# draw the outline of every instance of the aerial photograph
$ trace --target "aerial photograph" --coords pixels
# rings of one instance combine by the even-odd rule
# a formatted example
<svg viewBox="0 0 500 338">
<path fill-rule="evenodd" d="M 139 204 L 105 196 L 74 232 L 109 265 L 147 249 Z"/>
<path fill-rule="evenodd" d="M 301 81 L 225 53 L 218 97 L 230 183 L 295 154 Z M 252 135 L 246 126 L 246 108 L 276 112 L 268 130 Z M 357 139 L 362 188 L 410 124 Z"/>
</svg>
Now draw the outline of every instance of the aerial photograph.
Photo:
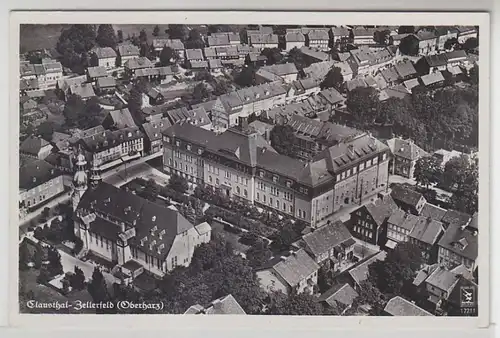
<svg viewBox="0 0 500 338">
<path fill-rule="evenodd" d="M 19 66 L 19 165 L 18 238 L 19 250 L 18 301 L 20 314 L 118 314 L 368 316 L 478 316 L 478 242 L 479 26 L 447 26 L 299 25 L 153 24 L 24 24 L 20 25 Z"/>
</svg>

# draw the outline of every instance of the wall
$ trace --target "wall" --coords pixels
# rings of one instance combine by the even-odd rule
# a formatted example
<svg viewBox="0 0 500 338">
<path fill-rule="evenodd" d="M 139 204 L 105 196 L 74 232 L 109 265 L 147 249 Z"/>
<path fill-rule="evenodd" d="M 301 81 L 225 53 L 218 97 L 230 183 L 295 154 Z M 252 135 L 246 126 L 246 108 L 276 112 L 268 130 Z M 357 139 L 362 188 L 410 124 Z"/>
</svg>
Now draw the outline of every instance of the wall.
<svg viewBox="0 0 500 338">
<path fill-rule="evenodd" d="M 171 271 L 177 266 L 184 266 L 186 267 L 190 265 L 193 254 L 195 248 L 204 242 L 209 242 L 205 239 L 208 237 L 200 237 L 198 233 L 194 227 L 185 232 L 176 236 L 169 252 L 166 259 L 165 264 L 167 271 Z M 178 263 L 175 266 L 175 260 Z"/>
<path fill-rule="evenodd" d="M 281 291 L 287 296 L 289 292 L 289 287 L 287 287 L 285 283 L 276 275 L 275 275 L 271 269 L 266 270 L 258 271 L 257 270 L 256 274 L 259 281 L 260 285 L 266 292 Z"/>
<path fill-rule="evenodd" d="M 459 255 L 443 247 L 439 247 L 438 254 L 438 263 L 443 263 L 446 267 L 451 268 L 455 267 L 458 265 L 463 264 L 471 270 L 475 270 L 476 266 L 476 262 Z"/>
<path fill-rule="evenodd" d="M 243 198 L 253 204 L 254 196 L 254 190 L 252 176 L 238 171 L 235 169 L 227 167 L 213 161 L 206 160 L 203 168 L 205 181 L 206 184 L 213 187 L 218 187 L 222 184 L 224 184 L 231 187 L 229 197 L 237 196 Z M 238 187 L 240 192 L 238 195 Z"/>
<path fill-rule="evenodd" d="M 285 188 L 279 185 L 269 181 L 261 179 L 260 177 L 255 177 L 254 191 L 255 201 L 261 204 L 279 211 L 294 216 L 294 200 L 295 194 L 293 190 Z"/>
<path fill-rule="evenodd" d="M 329 216 L 334 212 L 334 201 L 335 191 L 332 185 L 332 189 L 316 197 L 314 197 L 311 203 L 312 207 L 311 214 L 312 214 L 311 221 L 312 224 L 315 224 L 319 222 Z"/>
<path fill-rule="evenodd" d="M 110 68 L 114 68 L 116 64 L 116 57 L 112 57 L 110 58 L 103 58 L 98 60 L 98 65 L 103 67 Z M 122 65 L 124 62 L 125 61 L 122 61 Z"/>
<path fill-rule="evenodd" d="M 64 191 L 63 176 L 59 176 L 54 178 L 27 191 L 20 194 L 20 201 L 25 203 L 25 207 L 32 207 L 42 203 L 47 200 L 63 192 Z"/>
<path fill-rule="evenodd" d="M 296 195 L 295 200 L 295 217 L 299 219 L 303 220 L 309 223 L 311 222 L 311 202 L 306 199 L 307 198 L 300 196 L 302 195 Z M 301 215 L 298 214 L 300 213 Z"/>
<path fill-rule="evenodd" d="M 88 239 L 88 245 L 87 249 L 93 252 L 111 262 L 117 259 L 117 257 L 113 256 L 113 252 L 116 252 L 116 243 L 103 237 L 93 233 L 89 232 Z"/>
<path fill-rule="evenodd" d="M 286 51 L 289 51 L 296 47 L 300 49 L 301 47 L 305 46 L 305 42 L 286 42 Z"/>
</svg>

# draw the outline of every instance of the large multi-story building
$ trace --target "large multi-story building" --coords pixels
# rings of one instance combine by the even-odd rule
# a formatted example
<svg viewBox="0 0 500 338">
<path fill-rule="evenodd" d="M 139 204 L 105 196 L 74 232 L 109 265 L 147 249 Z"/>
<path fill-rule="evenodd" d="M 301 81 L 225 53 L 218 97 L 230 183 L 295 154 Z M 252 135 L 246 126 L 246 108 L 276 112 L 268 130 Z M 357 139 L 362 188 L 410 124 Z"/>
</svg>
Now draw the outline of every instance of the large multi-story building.
<svg viewBox="0 0 500 338">
<path fill-rule="evenodd" d="M 271 83 L 245 88 L 219 96 L 212 109 L 212 123 L 216 131 L 221 132 L 229 128 L 237 125 L 239 117 L 244 117 L 253 114 L 259 115 L 263 112 L 270 110 L 276 106 L 285 104 L 286 90 L 279 84 Z"/>
<path fill-rule="evenodd" d="M 88 184 L 86 169 L 87 161 L 81 152 L 77 157 L 77 171 L 74 177 L 74 186 L 73 205 L 75 217 L 75 235 L 83 241 L 83 253 L 88 252 L 116 265 L 112 271 L 120 274 L 129 280 L 134 278 L 146 269 L 157 276 L 161 276 L 179 266 L 189 266 L 195 249 L 199 244 L 210 242 L 211 226 L 205 222 L 195 226 L 188 221 L 174 208 L 167 208 L 142 198 L 134 194 L 100 181 L 99 169 L 93 165 L 90 171 L 90 184 Z"/>
<path fill-rule="evenodd" d="M 370 135 L 364 134 L 326 149 L 315 157 L 312 162 L 308 163 L 276 153 L 263 138 L 245 126 L 245 120 L 243 117 L 240 128 L 233 128 L 219 135 L 186 123 L 173 126 L 164 131 L 164 169 L 168 172 L 176 172 L 193 182 L 202 183 L 219 189 L 232 198 L 240 198 L 260 206 L 293 216 L 316 226 L 324 223 L 325 219 L 344 206 L 364 200 L 387 188 L 388 172 L 388 148 Z"/>
<path fill-rule="evenodd" d="M 37 79 L 39 89 L 45 89 L 50 88 L 55 86 L 58 81 L 63 77 L 63 69 L 61 63 L 52 60 L 48 60 L 40 64 L 30 64 L 29 62 L 25 61 L 20 62 L 20 79 L 25 80 Z"/>
</svg>

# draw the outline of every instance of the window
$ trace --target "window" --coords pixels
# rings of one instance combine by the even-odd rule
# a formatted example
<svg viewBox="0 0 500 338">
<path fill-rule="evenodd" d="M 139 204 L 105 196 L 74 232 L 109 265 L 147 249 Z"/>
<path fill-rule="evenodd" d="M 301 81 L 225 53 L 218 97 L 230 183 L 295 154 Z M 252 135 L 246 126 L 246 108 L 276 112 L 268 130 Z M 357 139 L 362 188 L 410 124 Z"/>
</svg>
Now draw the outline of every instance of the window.
<svg viewBox="0 0 500 338">
<path fill-rule="evenodd" d="M 293 213 L 293 206 L 291 205 L 289 205 L 289 212 L 292 213 Z"/>
<path fill-rule="evenodd" d="M 278 180 L 278 176 L 274 175 L 273 177 L 273 181 L 275 184 Z"/>
<path fill-rule="evenodd" d="M 230 172 L 226 170 L 225 175 L 226 178 L 231 179 L 231 173 Z"/>
<path fill-rule="evenodd" d="M 346 172 L 342 172 L 341 177 L 343 180 L 346 176 Z"/>
<path fill-rule="evenodd" d="M 286 203 L 283 203 L 283 210 L 286 211 Z"/>
<path fill-rule="evenodd" d="M 370 165 L 370 160 L 368 162 L 367 160 L 365 166 L 367 169 Z"/>
<path fill-rule="evenodd" d="M 339 173 L 336 178 L 337 178 L 337 181 L 340 181 L 341 180 L 341 176 Z"/>
<path fill-rule="evenodd" d="M 219 180 L 220 179 L 216 178 L 216 185 L 219 185 Z"/>
<path fill-rule="evenodd" d="M 385 152 L 382 156 L 382 160 L 386 160 L 387 155 Z"/>
<path fill-rule="evenodd" d="M 178 141 L 175 142 L 176 146 L 180 146 L 180 142 Z"/>
<path fill-rule="evenodd" d="M 300 217 L 301 215 L 301 211 L 299 208 L 297 211 L 297 217 Z"/>
<path fill-rule="evenodd" d="M 247 197 L 248 197 L 248 193 L 247 189 L 244 189 L 244 196 Z"/>
<path fill-rule="evenodd" d="M 351 176 L 351 170 L 350 168 L 347 172 L 346 176 L 348 177 Z"/>
<path fill-rule="evenodd" d="M 186 147 L 189 152 L 191 150 L 191 146 L 189 143 Z"/>
<path fill-rule="evenodd" d="M 212 176 L 208 175 L 210 176 L 208 178 L 210 183 L 212 183 Z"/>
<path fill-rule="evenodd" d="M 266 200 L 266 195 L 263 195 L 263 201 L 265 204 Z"/>
<path fill-rule="evenodd" d="M 276 208 L 279 208 L 279 200 L 276 200 Z"/>
<path fill-rule="evenodd" d="M 291 181 L 287 181 L 286 184 L 286 186 L 290 188 L 292 184 L 292 182 Z"/>
<path fill-rule="evenodd" d="M 269 200 L 271 206 L 273 203 L 273 198 L 271 198 Z"/>
<path fill-rule="evenodd" d="M 360 166 L 359 170 L 363 170 L 365 167 L 365 163 L 361 163 Z"/>
<path fill-rule="evenodd" d="M 198 149 L 198 154 L 201 155 L 202 153 L 202 149 Z"/>
<path fill-rule="evenodd" d="M 240 192 L 240 188 L 238 185 L 236 188 L 236 193 L 239 195 L 241 191 Z"/>
<path fill-rule="evenodd" d="M 372 164 L 377 164 L 378 162 L 378 157 L 376 157 L 372 159 Z"/>
</svg>

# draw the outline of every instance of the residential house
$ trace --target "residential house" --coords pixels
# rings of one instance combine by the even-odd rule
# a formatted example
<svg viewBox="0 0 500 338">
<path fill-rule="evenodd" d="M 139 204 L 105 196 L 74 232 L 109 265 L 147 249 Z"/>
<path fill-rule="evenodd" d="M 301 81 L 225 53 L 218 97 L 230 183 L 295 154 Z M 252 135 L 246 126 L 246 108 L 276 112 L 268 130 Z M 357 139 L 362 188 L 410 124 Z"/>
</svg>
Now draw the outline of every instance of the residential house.
<svg viewBox="0 0 500 338">
<path fill-rule="evenodd" d="M 221 73 L 223 69 L 223 67 L 222 63 L 220 59 L 209 59 L 208 61 L 208 65 L 211 73 L 215 75 Z"/>
<path fill-rule="evenodd" d="M 77 84 L 73 85 L 69 88 L 69 92 L 71 95 L 75 95 L 80 97 L 81 99 L 86 100 L 96 96 L 93 87 L 91 83 L 80 83 L 82 84 Z"/>
<path fill-rule="evenodd" d="M 143 136 L 142 132 L 136 127 L 124 128 L 112 131 L 106 130 L 100 133 L 82 138 L 76 141 L 74 146 L 81 145 L 87 159 L 94 163 L 99 163 L 99 170 L 105 170 L 141 157 L 144 151 Z"/>
<path fill-rule="evenodd" d="M 458 282 L 460 277 L 460 275 L 452 272 L 440 265 L 427 277 L 425 281 L 425 285 L 428 296 L 428 301 L 433 304 L 434 308 L 439 311 L 444 302 L 448 299 L 452 291 Z"/>
<path fill-rule="evenodd" d="M 28 92 L 37 91 L 40 89 L 39 83 L 37 79 L 33 78 L 34 79 L 20 79 L 19 86 L 20 91 L 20 95 L 26 95 Z"/>
<path fill-rule="evenodd" d="M 116 88 L 116 81 L 114 77 L 108 76 L 106 77 L 101 77 L 97 79 L 96 88 L 96 90 L 99 95 L 108 94 L 112 94 L 115 92 Z"/>
<path fill-rule="evenodd" d="M 459 43 L 462 44 L 470 38 L 477 38 L 478 36 L 478 32 L 476 28 L 472 26 L 458 26 L 456 28 L 458 32 L 458 36 L 457 38 Z"/>
<path fill-rule="evenodd" d="M 299 48 L 299 49 L 304 46 L 305 46 L 305 42 L 306 40 L 304 35 L 302 32 L 293 30 L 291 31 L 287 29 L 286 35 L 285 36 L 286 46 L 285 50 L 288 52 L 294 48 Z"/>
<path fill-rule="evenodd" d="M 442 54 L 427 55 L 418 60 L 415 66 L 419 73 L 424 75 L 427 74 L 432 74 L 436 72 L 446 70 L 448 64 L 447 53 L 440 53 Z"/>
<path fill-rule="evenodd" d="M 355 290 L 359 291 L 360 287 L 361 287 L 361 283 L 367 280 L 369 276 L 369 266 L 374 263 L 378 261 L 384 261 L 387 255 L 386 251 L 379 251 L 379 252 L 366 259 L 363 257 L 361 258 L 362 260 L 359 264 L 349 270 L 348 271 L 348 275 L 350 279 L 350 284 Z"/>
<path fill-rule="evenodd" d="M 304 46 L 299 49 L 301 54 L 302 54 L 307 63 L 310 64 L 317 62 L 329 61 L 331 57 L 329 54 L 322 51 L 318 49 Z"/>
<path fill-rule="evenodd" d="M 421 84 L 427 87 L 441 87 L 445 79 L 444 78 L 441 71 L 436 71 L 436 72 L 426 75 L 420 77 Z"/>
<path fill-rule="evenodd" d="M 334 67 L 336 67 L 340 69 L 344 82 L 352 80 L 353 76 L 353 71 L 349 63 L 344 61 L 345 62 L 334 62 Z"/>
<path fill-rule="evenodd" d="M 350 38 L 350 32 L 349 28 L 342 26 L 338 26 L 336 27 L 332 27 L 331 30 L 332 42 L 333 40 L 334 45 L 343 42 L 347 42 Z"/>
<path fill-rule="evenodd" d="M 183 42 L 179 39 L 153 39 L 152 43 L 152 47 L 156 54 L 157 56 L 165 47 L 169 47 L 177 53 L 178 57 L 181 61 L 184 59 L 184 52 L 185 48 Z"/>
<path fill-rule="evenodd" d="M 166 112 L 166 117 L 168 118 L 171 125 L 181 123 L 188 123 L 199 127 L 204 129 L 211 130 L 212 128 L 212 124 L 210 119 L 207 113 L 203 107 L 199 107 L 188 110 L 186 107 L 170 110 Z"/>
<path fill-rule="evenodd" d="M 467 62 L 467 53 L 463 50 L 455 50 L 453 51 L 447 52 L 446 51 L 445 56 L 447 63 L 448 68 L 451 67 L 455 66 L 459 66 L 462 64 Z"/>
<path fill-rule="evenodd" d="M 391 67 L 380 70 L 380 73 L 384 79 L 388 86 L 392 86 L 398 83 L 401 79 L 398 73 L 395 68 Z"/>
<path fill-rule="evenodd" d="M 95 65 L 98 66 L 108 69 L 114 68 L 116 65 L 116 59 L 117 55 L 114 49 L 110 47 L 98 47 L 93 50 L 93 56 L 94 56 L 96 60 Z"/>
<path fill-rule="evenodd" d="M 208 101 L 197 104 L 191 106 L 192 109 L 196 109 L 202 107 L 204 107 L 203 108 L 210 118 L 211 118 L 212 115 L 212 111 L 217 100 L 210 100 L 212 101 Z"/>
<path fill-rule="evenodd" d="M 277 64 L 269 66 L 264 66 L 259 68 L 255 74 L 257 84 L 258 83 L 272 82 L 277 81 L 286 83 L 290 83 L 298 79 L 298 71 L 294 63 L 286 63 L 284 64 Z"/>
<path fill-rule="evenodd" d="M 444 226 L 445 230 L 450 226 L 454 225 L 455 226 L 469 226 L 472 220 L 472 218 L 469 214 L 455 210 L 451 209 L 447 210 L 446 210 L 445 214 L 442 216 L 441 220 Z"/>
<path fill-rule="evenodd" d="M 66 97 L 69 93 L 70 86 L 71 87 L 75 85 L 79 85 L 87 81 L 87 76 L 83 75 L 81 76 L 71 77 L 69 78 L 61 79 L 57 81 L 56 90 L 60 91 L 63 97 Z"/>
<path fill-rule="evenodd" d="M 104 119 L 102 124 L 105 129 L 117 129 L 132 128 L 136 127 L 134 120 L 128 108 L 122 108 L 124 109 L 110 111 Z"/>
<path fill-rule="evenodd" d="M 349 224 L 351 232 L 353 236 L 369 243 L 376 245 L 384 241 L 388 220 L 398 207 L 390 195 L 383 195 L 375 201 L 360 207 L 351 213 Z"/>
<path fill-rule="evenodd" d="M 409 234 L 413 231 L 417 224 L 420 220 L 418 216 L 408 213 L 402 210 L 398 209 L 392 213 L 387 221 L 387 240 L 386 247 L 390 249 L 394 249 L 398 243 L 405 242 L 409 241 Z"/>
<path fill-rule="evenodd" d="M 252 121 L 254 122 L 249 123 L 249 128 L 254 131 L 259 135 L 263 137 L 269 144 L 270 142 L 270 136 L 271 132 L 274 127 L 274 125 L 263 122 L 259 120 Z"/>
<path fill-rule="evenodd" d="M 219 96 L 212 111 L 212 123 L 216 129 L 222 131 L 238 124 L 238 118 L 241 116 L 247 116 L 253 114 L 260 114 L 265 111 L 269 110 L 278 105 L 285 103 L 286 91 L 280 84 L 270 83 L 245 88 Z"/>
<path fill-rule="evenodd" d="M 171 126 L 171 124 L 168 118 L 163 118 L 158 121 L 153 121 L 142 124 L 142 130 L 145 136 L 144 139 L 144 154 L 150 154 L 161 153 L 163 150 L 162 132 Z"/>
<path fill-rule="evenodd" d="M 352 30 L 353 36 L 353 43 L 356 45 L 363 45 L 367 46 L 374 45 L 377 43 L 374 40 L 374 35 L 377 30 L 378 29 L 372 28 L 356 27 Z"/>
<path fill-rule="evenodd" d="M 54 86 L 63 76 L 63 69 L 61 63 L 55 61 L 51 61 L 46 63 L 38 64 L 31 64 L 25 60 L 20 63 L 20 80 L 31 80 L 35 79 L 38 80 L 38 85 L 40 89 L 46 89 Z"/>
<path fill-rule="evenodd" d="M 167 208 L 106 183 L 92 183 L 87 187 L 86 181 L 81 178 L 85 177 L 84 168 L 85 162 L 83 159 L 75 177 L 75 185 L 80 195 L 74 195 L 75 235 L 83 241 L 83 249 L 95 254 L 109 262 L 117 265 L 114 269 L 126 274 L 128 265 L 143 266 L 135 270 L 146 270 L 155 275 L 160 277 L 179 266 L 189 266 L 196 246 L 210 242 L 211 226 L 205 222 L 195 226 L 188 221 L 174 208 Z"/>
<path fill-rule="evenodd" d="M 386 66 L 392 62 L 394 58 L 394 54 L 390 52 L 390 50 L 386 48 L 377 50 L 373 50 L 366 46 L 360 46 L 358 49 L 354 49 L 350 51 L 351 56 L 346 60 L 350 66 L 353 71 L 353 76 L 362 75 L 373 74 L 383 67 Z"/>
<path fill-rule="evenodd" d="M 102 66 L 97 66 L 93 67 L 88 67 L 86 71 L 87 78 L 87 82 L 96 83 L 98 78 L 105 77 L 109 76 L 108 75 L 106 68 Z"/>
<path fill-rule="evenodd" d="M 133 77 L 137 79 L 142 78 L 140 79 L 145 79 L 149 82 L 153 82 L 163 84 L 172 82 L 174 79 L 175 71 L 172 66 L 166 66 L 164 67 L 148 68 L 144 68 L 136 69 L 133 75 Z"/>
<path fill-rule="evenodd" d="M 355 241 L 349 231 L 340 220 L 335 222 L 328 222 L 327 224 L 315 229 L 303 236 L 301 240 L 297 241 L 295 245 L 303 249 L 321 266 L 325 265 L 329 267 L 334 271 L 339 270 L 346 265 L 348 261 L 352 260 Z"/>
<path fill-rule="evenodd" d="M 436 221 L 441 222 L 444 216 L 447 212 L 447 210 L 440 207 L 432 204 L 428 202 L 427 201 L 421 211 L 420 215 L 424 217 L 429 218 Z"/>
<path fill-rule="evenodd" d="M 328 148 L 321 152 L 309 163 L 305 164 L 299 160 L 276 153 L 262 137 L 250 130 L 245 122 L 245 118 L 241 116 L 239 127 L 230 128 L 225 132 L 217 134 L 186 123 L 174 125 L 164 132 L 164 171 L 175 172 L 194 182 L 201 183 L 220 189 L 230 198 L 242 198 L 263 208 L 269 209 L 293 216 L 314 226 L 319 225 L 342 206 L 353 204 L 370 197 L 386 188 L 388 171 L 388 148 L 374 138 L 363 134 Z"/>
<path fill-rule="evenodd" d="M 379 99 L 380 101 L 384 101 L 390 98 L 392 98 L 405 99 L 410 96 L 411 92 L 410 90 L 409 90 L 404 86 L 400 84 L 390 87 L 388 87 L 382 90 L 379 94 Z"/>
<path fill-rule="evenodd" d="M 352 80 L 346 82 L 346 90 L 349 92 L 357 88 L 361 88 L 368 87 L 368 85 L 363 78 L 356 78 Z"/>
<path fill-rule="evenodd" d="M 254 34 L 248 35 L 249 44 L 253 47 L 262 49 L 267 48 L 278 48 L 278 35 L 270 33 L 264 33 L 260 34 Z"/>
<path fill-rule="evenodd" d="M 413 64 L 410 60 L 406 60 L 404 61 L 395 63 L 394 68 L 398 74 L 400 79 L 404 81 L 413 78 L 417 76 L 417 72 Z"/>
<path fill-rule="evenodd" d="M 20 154 L 33 158 L 39 159 L 43 160 L 51 153 L 53 146 L 48 142 L 40 137 L 30 136 L 24 140 L 21 144 L 19 149 Z"/>
<path fill-rule="evenodd" d="M 240 38 L 239 34 L 238 34 L 231 32 L 223 32 L 219 33 L 213 33 L 207 37 L 207 40 L 208 46 L 213 47 L 227 47 L 241 44 Z"/>
<path fill-rule="evenodd" d="M 429 156 L 429 154 L 422 149 L 417 145 L 410 139 L 405 140 L 400 138 L 393 138 L 386 141 L 387 144 L 392 152 L 393 158 L 391 161 L 391 169 L 393 175 L 399 175 L 408 178 L 413 178 L 416 163 L 420 158 Z"/>
<path fill-rule="evenodd" d="M 426 203 L 426 201 L 422 194 L 418 192 L 403 186 L 399 184 L 394 184 L 391 188 L 391 195 L 394 200 L 399 207 L 404 211 L 416 215 L 420 215 L 423 208 Z"/>
<path fill-rule="evenodd" d="M 287 98 L 289 98 L 293 102 L 297 102 L 302 101 L 320 92 L 320 86 L 318 82 L 313 78 L 307 78 L 299 80 L 292 82 L 289 90 L 287 94 Z"/>
<path fill-rule="evenodd" d="M 401 41 L 402 40 L 408 36 L 412 36 L 414 35 L 407 33 L 403 33 L 405 34 L 398 34 L 390 36 L 389 40 L 391 45 L 398 46 L 400 45 Z"/>
<path fill-rule="evenodd" d="M 437 36 L 437 50 L 439 51 L 446 50 L 445 46 L 446 42 L 447 41 L 451 39 L 458 39 L 458 32 L 455 27 L 445 26 L 436 26 L 435 28 L 435 32 Z"/>
<path fill-rule="evenodd" d="M 185 52 L 185 59 L 186 65 L 190 66 L 190 63 L 193 62 L 197 62 L 204 61 L 204 58 L 202 49 L 186 49 Z"/>
<path fill-rule="evenodd" d="M 359 295 L 348 283 L 336 285 L 329 289 L 318 297 L 318 301 L 332 308 L 337 310 L 339 313 L 343 313 L 352 306 L 353 302 Z"/>
<path fill-rule="evenodd" d="M 126 74 L 130 77 L 135 77 L 135 75 L 138 70 L 152 68 L 155 66 L 153 64 L 148 58 L 144 57 L 137 57 L 139 58 L 134 58 L 129 60 L 124 63 L 124 67 L 125 73 Z"/>
<path fill-rule="evenodd" d="M 266 65 L 267 63 L 267 57 L 264 55 L 254 53 L 250 53 L 246 55 L 245 60 L 244 59 L 245 64 L 250 65 L 256 67 L 261 67 Z"/>
<path fill-rule="evenodd" d="M 50 200 L 64 191 L 63 177 L 61 172 L 52 165 L 41 159 L 25 158 L 20 158 L 19 177 L 19 203 L 20 209 L 26 209 L 31 210 Z"/>
<path fill-rule="evenodd" d="M 329 61 L 322 61 L 313 63 L 309 66 L 302 69 L 302 73 L 304 74 L 306 79 L 310 79 L 320 84 L 325 78 L 329 71 L 336 65 L 336 61 Z M 352 69 L 351 71 L 351 77 L 352 75 Z"/>
<path fill-rule="evenodd" d="M 420 83 L 418 78 L 412 78 L 414 79 L 407 80 L 403 82 L 404 86 L 411 92 L 414 87 L 420 86 Z"/>
<path fill-rule="evenodd" d="M 471 271 L 474 271 L 477 267 L 478 243 L 477 229 L 471 228 L 466 225 L 460 225 L 453 224 L 448 226 L 438 244 L 438 263 L 442 264 L 450 268 L 463 264 Z"/>
<path fill-rule="evenodd" d="M 419 30 L 414 36 L 417 38 L 419 46 L 418 47 L 418 51 L 419 55 L 427 55 L 435 53 L 437 50 L 437 38 L 435 32 L 431 31 L 423 30 Z"/>
<path fill-rule="evenodd" d="M 432 314 L 425 310 L 419 307 L 413 303 L 399 296 L 396 296 L 389 300 L 384 309 L 385 313 L 390 316 L 433 316 Z"/>
<path fill-rule="evenodd" d="M 199 304 L 194 305 L 188 308 L 184 314 L 191 314 L 214 315 L 245 315 L 246 313 L 240 305 L 230 293 L 229 295 L 221 297 L 213 301 L 207 306 L 205 307 Z"/>
<path fill-rule="evenodd" d="M 422 252 L 422 256 L 426 264 L 433 264 L 437 262 L 438 252 L 437 244 L 441 236 L 444 232 L 444 228 L 442 223 L 430 217 L 428 217 L 421 215 L 423 216 L 419 216 L 419 220 L 408 236 L 410 242 L 418 246 Z"/>
<path fill-rule="evenodd" d="M 126 63 L 127 61 L 140 57 L 140 52 L 138 47 L 132 44 L 126 43 L 128 44 L 122 44 L 118 46 L 118 54 L 121 61 L 121 62 L 120 66 Z"/>
<path fill-rule="evenodd" d="M 311 294 L 313 293 L 313 289 L 317 282 L 319 265 L 302 249 L 292 253 L 288 256 L 277 256 L 264 266 L 256 270 L 256 274 L 262 288 L 268 292 L 280 291 L 287 295 L 293 292 Z"/>
<path fill-rule="evenodd" d="M 328 51 L 329 49 L 329 35 L 327 30 L 325 29 L 310 29 L 306 36 L 306 42 L 308 47 L 318 49 L 324 51 Z"/>
</svg>

